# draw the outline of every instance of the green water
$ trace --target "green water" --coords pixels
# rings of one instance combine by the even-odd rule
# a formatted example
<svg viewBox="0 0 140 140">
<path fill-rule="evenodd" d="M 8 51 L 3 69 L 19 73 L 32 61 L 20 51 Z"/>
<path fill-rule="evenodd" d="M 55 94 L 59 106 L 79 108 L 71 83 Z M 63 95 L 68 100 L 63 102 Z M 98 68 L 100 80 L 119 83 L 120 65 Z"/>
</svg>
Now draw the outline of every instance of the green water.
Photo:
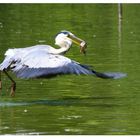
<svg viewBox="0 0 140 140">
<path fill-rule="evenodd" d="M 71 75 L 59 76 L 52 79 L 45 79 L 25 80 L 16 78 L 13 74 L 11 74 L 17 84 L 16 96 L 12 99 L 9 95 L 10 82 L 4 74 L 2 75 L 3 85 L 0 98 L 0 134 L 14 134 L 41 135 L 78 134 L 106 135 L 115 134 L 115 135 L 122 134 L 140 134 L 140 90 L 139 86 L 140 70 L 139 62 L 140 58 L 139 53 L 140 49 L 139 45 L 140 41 L 140 5 L 128 4 L 123 4 L 122 9 L 122 19 L 119 24 L 118 13 L 118 4 L 0 4 L 0 61 L 3 61 L 5 51 L 9 48 L 27 47 L 37 44 L 49 44 L 55 47 L 54 44 L 54 38 L 55 34 L 62 30 L 68 30 L 88 42 L 88 48 L 87 55 L 85 56 L 79 53 L 79 47 L 73 46 L 66 56 L 80 62 L 80 63 L 92 65 L 95 70 L 103 72 L 111 71 L 114 72 L 124 72 L 128 74 L 126 78 L 115 80 L 105 80 L 97 78 L 93 76 L 79 76 Z"/>
</svg>

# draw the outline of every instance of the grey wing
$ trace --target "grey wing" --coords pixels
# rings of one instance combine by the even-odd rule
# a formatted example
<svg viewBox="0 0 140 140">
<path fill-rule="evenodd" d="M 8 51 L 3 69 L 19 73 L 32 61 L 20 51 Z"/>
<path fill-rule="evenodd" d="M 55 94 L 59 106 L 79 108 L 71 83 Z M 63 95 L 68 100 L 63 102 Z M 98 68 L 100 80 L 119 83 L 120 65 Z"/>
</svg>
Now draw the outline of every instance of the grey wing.
<svg viewBox="0 0 140 140">
<path fill-rule="evenodd" d="M 23 60 L 19 61 L 12 66 L 13 67 L 12 70 L 17 76 L 17 77 L 24 78 L 31 78 L 44 77 L 61 74 L 93 74 L 93 73 L 90 69 L 86 68 L 77 62 L 73 61 L 66 57 L 59 55 L 47 54 L 43 52 L 35 52 L 37 53 L 33 53 L 25 57 Z"/>
</svg>

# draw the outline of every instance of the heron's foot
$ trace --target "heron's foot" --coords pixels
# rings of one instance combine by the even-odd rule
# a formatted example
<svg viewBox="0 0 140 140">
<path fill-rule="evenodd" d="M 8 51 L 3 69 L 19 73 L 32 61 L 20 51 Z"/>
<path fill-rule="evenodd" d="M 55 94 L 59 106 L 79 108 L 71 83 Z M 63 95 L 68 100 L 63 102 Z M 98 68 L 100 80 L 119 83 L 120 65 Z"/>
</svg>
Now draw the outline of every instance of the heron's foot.
<svg viewBox="0 0 140 140">
<path fill-rule="evenodd" d="M 16 84 L 14 81 L 11 86 L 11 90 L 10 94 L 13 98 L 15 96 Z"/>
</svg>

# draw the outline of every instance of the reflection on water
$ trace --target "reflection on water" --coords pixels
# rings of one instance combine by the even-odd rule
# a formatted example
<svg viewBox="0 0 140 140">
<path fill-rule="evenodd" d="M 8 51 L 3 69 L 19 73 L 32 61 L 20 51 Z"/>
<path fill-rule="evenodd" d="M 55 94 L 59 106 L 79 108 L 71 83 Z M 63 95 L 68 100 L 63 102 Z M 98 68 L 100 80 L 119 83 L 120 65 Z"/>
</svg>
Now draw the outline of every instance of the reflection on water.
<svg viewBox="0 0 140 140">
<path fill-rule="evenodd" d="M 9 107 L 20 106 L 24 106 L 39 105 L 55 106 L 86 106 L 86 107 L 90 106 L 88 107 L 93 106 L 112 106 L 116 104 L 98 104 L 85 102 L 85 100 L 89 100 L 94 99 L 94 100 L 105 99 L 114 99 L 111 97 L 89 97 L 87 98 L 71 98 L 67 99 L 66 97 L 66 99 L 50 100 L 41 100 L 26 102 L 5 102 L 7 101 L 0 102 L 0 107 Z"/>
<path fill-rule="evenodd" d="M 8 106 L 6 107 L 14 106 L 18 106 L 29 105 L 29 103 L 18 103 L 12 102 L 14 103 L 10 102 L 0 102 L 0 107 L 3 107 Z"/>
<path fill-rule="evenodd" d="M 49 44 L 53 46 L 54 42 L 53 36 L 61 30 L 69 30 L 78 36 L 84 39 L 88 44 L 88 51 L 86 56 L 79 54 L 79 49 L 74 45 L 66 56 L 83 64 L 91 65 L 96 71 L 103 72 L 120 72 L 129 74 L 124 78 L 115 80 L 109 79 L 107 80 L 98 78 L 94 76 L 77 76 L 73 75 L 59 76 L 52 79 L 31 79 L 27 80 L 23 79 L 19 79 L 10 73 L 17 83 L 17 88 L 16 95 L 13 99 L 9 95 L 9 88 L 10 82 L 4 74 L 2 74 L 3 87 L 0 98 L 0 134 L 25 134 L 29 135 L 66 134 L 91 134 L 106 135 L 113 134 L 117 135 L 122 134 L 140 134 L 139 124 L 140 108 L 139 110 L 140 100 L 139 88 L 140 82 L 139 53 L 140 49 L 139 45 L 140 35 L 139 27 L 140 23 L 139 14 L 140 9 L 139 4 L 135 5 L 129 4 L 122 4 L 120 8 L 117 4 L 28 4 L 0 4 L 0 61 L 3 61 L 3 55 L 8 48 L 28 47 L 37 44 Z"/>
</svg>

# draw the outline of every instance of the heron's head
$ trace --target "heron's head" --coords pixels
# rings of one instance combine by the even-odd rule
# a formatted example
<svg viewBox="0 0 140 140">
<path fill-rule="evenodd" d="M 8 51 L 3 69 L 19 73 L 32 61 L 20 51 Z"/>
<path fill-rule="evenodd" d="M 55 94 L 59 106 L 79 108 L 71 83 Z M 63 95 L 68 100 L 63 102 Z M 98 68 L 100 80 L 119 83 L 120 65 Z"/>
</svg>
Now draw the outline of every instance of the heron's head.
<svg viewBox="0 0 140 140">
<path fill-rule="evenodd" d="M 86 46 L 87 48 L 86 43 L 86 42 L 79 38 L 75 36 L 75 35 L 68 31 L 61 31 L 61 32 L 57 34 L 55 40 L 55 44 L 61 47 L 69 47 L 70 48 L 72 44 L 73 43 L 79 46 L 80 48 L 80 52 L 84 53 L 85 55 L 86 51 Z"/>
</svg>

